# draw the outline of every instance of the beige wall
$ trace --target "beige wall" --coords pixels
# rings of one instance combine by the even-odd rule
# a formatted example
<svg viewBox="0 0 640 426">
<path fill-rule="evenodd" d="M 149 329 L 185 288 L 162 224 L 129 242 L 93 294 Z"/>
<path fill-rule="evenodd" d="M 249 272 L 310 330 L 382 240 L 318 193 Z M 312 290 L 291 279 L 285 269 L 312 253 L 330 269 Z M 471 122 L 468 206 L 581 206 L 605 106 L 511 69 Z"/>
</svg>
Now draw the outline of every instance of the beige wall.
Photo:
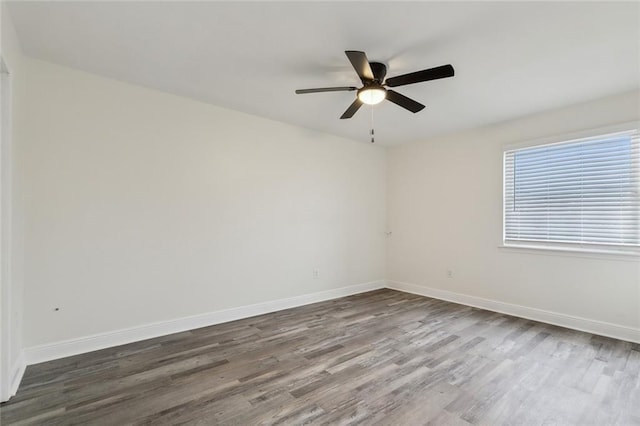
<svg viewBox="0 0 640 426">
<path fill-rule="evenodd" d="M 27 96 L 29 123 L 25 129 L 26 248 L 25 347 L 29 347 L 218 310 L 338 288 L 385 278 L 385 226 L 386 156 L 383 148 L 351 141 L 166 94 L 28 58 L 25 62 L 29 85 Z M 319 277 L 314 280 L 313 270 L 319 270 Z"/>
<path fill-rule="evenodd" d="M 517 120 L 389 149 L 388 157 L 388 217 L 390 229 L 393 233 L 388 245 L 387 278 L 393 281 L 531 308 L 628 327 L 640 332 L 640 258 L 575 255 L 498 248 L 502 241 L 502 153 L 504 145 L 528 140 L 569 133 L 639 119 L 639 92 L 631 92 L 555 111 L 551 111 Z M 447 270 L 453 270 L 453 277 L 447 277 Z"/>
</svg>

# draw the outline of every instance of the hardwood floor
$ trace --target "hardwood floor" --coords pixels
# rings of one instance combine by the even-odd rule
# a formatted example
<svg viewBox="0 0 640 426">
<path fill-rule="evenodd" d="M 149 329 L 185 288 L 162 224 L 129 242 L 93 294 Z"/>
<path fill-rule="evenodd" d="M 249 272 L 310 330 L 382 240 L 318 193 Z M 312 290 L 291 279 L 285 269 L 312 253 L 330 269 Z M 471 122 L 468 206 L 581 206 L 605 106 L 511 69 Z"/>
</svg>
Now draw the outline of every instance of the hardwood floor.
<svg viewBox="0 0 640 426">
<path fill-rule="evenodd" d="M 89 424 L 112 425 L 137 424 L 218 424 L 239 425 L 268 424 L 462 425 L 473 424 L 500 425 L 640 425 L 640 345 L 386 289 L 362 294 L 30 366 L 15 397 L 0 407 L 1 424 Z"/>
</svg>

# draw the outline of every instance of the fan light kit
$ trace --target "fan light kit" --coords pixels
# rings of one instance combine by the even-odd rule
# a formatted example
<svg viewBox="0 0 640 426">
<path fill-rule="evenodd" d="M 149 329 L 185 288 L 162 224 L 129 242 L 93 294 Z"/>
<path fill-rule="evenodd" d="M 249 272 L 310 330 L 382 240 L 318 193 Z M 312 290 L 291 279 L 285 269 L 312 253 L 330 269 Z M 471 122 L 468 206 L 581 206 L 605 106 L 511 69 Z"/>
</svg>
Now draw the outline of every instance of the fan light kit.
<svg viewBox="0 0 640 426">
<path fill-rule="evenodd" d="M 454 68 L 450 64 L 392 77 L 385 80 L 387 69 L 385 64 L 377 62 L 369 62 L 365 53 L 360 51 L 344 51 L 363 84 L 361 88 L 352 86 L 344 87 L 333 87 L 295 90 L 297 94 L 343 91 L 357 91 L 357 97 L 340 118 L 345 119 L 351 118 L 363 104 L 375 105 L 386 99 L 397 105 L 414 113 L 421 111 L 426 106 L 420 103 L 386 87 L 395 87 L 450 77 L 454 76 Z"/>
<path fill-rule="evenodd" d="M 376 105 L 383 101 L 386 97 L 386 89 L 380 86 L 373 87 L 364 87 L 358 90 L 357 96 L 359 100 L 365 104 L 372 105 Z"/>
</svg>

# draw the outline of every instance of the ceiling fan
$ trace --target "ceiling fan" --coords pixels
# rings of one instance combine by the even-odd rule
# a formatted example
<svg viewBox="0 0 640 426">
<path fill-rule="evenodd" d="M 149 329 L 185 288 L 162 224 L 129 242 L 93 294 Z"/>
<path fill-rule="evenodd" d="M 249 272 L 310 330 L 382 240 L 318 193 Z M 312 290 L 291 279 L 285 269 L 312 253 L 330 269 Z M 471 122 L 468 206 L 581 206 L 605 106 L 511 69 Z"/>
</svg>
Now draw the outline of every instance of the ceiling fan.
<svg viewBox="0 0 640 426">
<path fill-rule="evenodd" d="M 303 89 L 295 90 L 296 94 L 344 91 L 357 91 L 357 97 L 339 119 L 347 119 L 352 117 L 363 104 L 375 105 L 386 99 L 414 113 L 421 111 L 426 106 L 420 103 L 386 87 L 394 87 L 450 77 L 454 76 L 454 68 L 449 64 L 397 76 L 385 79 L 387 68 L 385 64 L 377 62 L 369 62 L 365 53 L 360 51 L 344 51 L 363 84 L 361 88 L 352 86 Z"/>
</svg>

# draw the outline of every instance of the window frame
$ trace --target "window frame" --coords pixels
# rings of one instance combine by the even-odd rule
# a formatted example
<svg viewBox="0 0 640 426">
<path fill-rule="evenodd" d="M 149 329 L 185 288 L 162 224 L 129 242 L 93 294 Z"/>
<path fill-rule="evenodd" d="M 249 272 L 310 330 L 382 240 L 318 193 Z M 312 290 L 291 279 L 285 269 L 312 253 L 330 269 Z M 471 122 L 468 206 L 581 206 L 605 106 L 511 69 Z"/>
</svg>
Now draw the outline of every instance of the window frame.
<svg viewBox="0 0 640 426">
<path fill-rule="evenodd" d="M 607 257 L 637 261 L 640 257 L 640 247 L 630 247 L 626 248 L 622 246 L 593 244 L 566 243 L 546 241 L 515 241 L 506 239 L 506 190 L 507 184 L 506 171 L 506 156 L 507 152 L 540 146 L 570 143 L 617 133 L 634 132 L 640 132 L 640 120 L 638 120 L 566 134 L 506 144 L 502 146 L 502 237 L 499 247 L 511 251 L 521 252 L 525 251 L 533 254 L 558 255 L 577 255 L 581 257 Z"/>
</svg>

